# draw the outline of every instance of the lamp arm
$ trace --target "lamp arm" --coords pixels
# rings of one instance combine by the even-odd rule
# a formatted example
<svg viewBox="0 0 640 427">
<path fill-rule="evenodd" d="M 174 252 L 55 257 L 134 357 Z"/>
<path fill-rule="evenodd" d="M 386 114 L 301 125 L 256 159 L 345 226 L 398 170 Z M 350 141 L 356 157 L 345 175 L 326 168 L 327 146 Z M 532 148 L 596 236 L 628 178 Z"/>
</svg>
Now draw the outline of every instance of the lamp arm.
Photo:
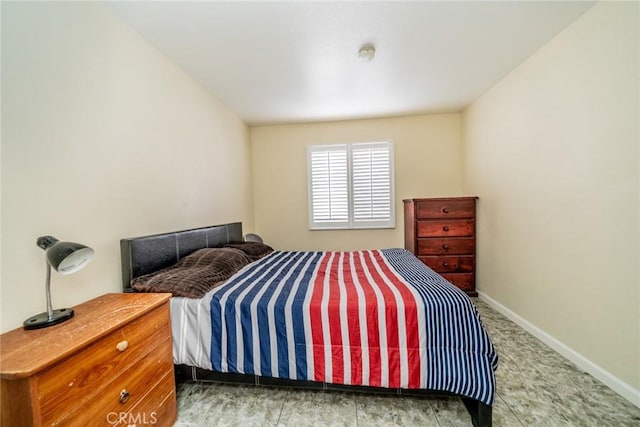
<svg viewBox="0 0 640 427">
<path fill-rule="evenodd" d="M 51 272 L 51 267 L 48 261 L 46 261 L 47 268 L 46 281 L 46 291 L 47 309 L 47 313 L 49 321 L 53 320 L 53 312 L 51 298 L 50 286 Z"/>
</svg>

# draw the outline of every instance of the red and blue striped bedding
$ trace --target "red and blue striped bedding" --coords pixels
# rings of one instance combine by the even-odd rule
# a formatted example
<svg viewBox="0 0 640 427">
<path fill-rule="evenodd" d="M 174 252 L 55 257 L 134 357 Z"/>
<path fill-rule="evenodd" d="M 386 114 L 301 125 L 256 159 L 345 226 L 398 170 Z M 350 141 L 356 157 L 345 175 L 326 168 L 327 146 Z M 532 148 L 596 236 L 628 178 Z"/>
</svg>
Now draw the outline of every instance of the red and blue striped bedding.
<svg viewBox="0 0 640 427">
<path fill-rule="evenodd" d="M 466 295 L 423 264 L 409 252 L 401 249 L 347 252 L 275 252 L 239 272 L 224 285 L 213 291 L 210 304 L 212 335 L 210 357 L 213 371 L 253 374 L 264 376 L 342 384 L 397 388 L 442 390 L 469 397 L 491 405 L 494 398 L 497 355 L 472 302 Z"/>
</svg>

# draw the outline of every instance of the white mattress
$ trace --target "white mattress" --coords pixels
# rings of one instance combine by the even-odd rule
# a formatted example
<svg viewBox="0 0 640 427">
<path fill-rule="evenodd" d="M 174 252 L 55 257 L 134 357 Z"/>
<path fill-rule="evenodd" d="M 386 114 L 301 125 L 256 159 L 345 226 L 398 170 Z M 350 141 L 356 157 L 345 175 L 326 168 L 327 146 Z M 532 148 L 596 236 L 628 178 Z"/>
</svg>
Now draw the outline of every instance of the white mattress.
<svg viewBox="0 0 640 427">
<path fill-rule="evenodd" d="M 210 349 L 211 343 L 211 318 L 210 311 L 211 291 L 199 299 L 179 297 L 172 297 L 170 303 L 173 344 L 173 358 L 174 364 L 183 364 L 211 369 Z"/>
</svg>

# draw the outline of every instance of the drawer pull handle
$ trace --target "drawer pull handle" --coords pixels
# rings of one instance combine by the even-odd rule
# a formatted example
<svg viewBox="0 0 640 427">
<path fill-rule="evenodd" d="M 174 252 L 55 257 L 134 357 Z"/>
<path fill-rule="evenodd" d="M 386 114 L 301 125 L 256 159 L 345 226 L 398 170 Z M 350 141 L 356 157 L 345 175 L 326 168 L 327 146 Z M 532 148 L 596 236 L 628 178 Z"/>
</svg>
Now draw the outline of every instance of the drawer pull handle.
<svg viewBox="0 0 640 427">
<path fill-rule="evenodd" d="M 446 214 L 450 212 L 449 211 L 448 208 L 444 207 L 443 209 L 442 207 L 442 212 Z"/>
<path fill-rule="evenodd" d="M 444 261 L 446 262 L 443 262 L 443 267 L 448 268 L 449 266 L 448 262 Z"/>
<path fill-rule="evenodd" d="M 127 402 L 130 396 L 130 394 L 128 390 L 124 389 L 120 392 L 120 396 L 119 400 L 121 404 L 123 404 Z"/>
<path fill-rule="evenodd" d="M 449 248 L 447 244 L 443 244 L 442 247 L 444 250 L 448 250 Z"/>
<path fill-rule="evenodd" d="M 117 350 L 121 352 L 124 352 L 128 347 L 128 342 L 125 340 L 123 340 L 116 345 Z"/>
<path fill-rule="evenodd" d="M 449 231 L 449 227 L 448 226 L 444 226 L 443 229 L 443 231 L 447 232 Z"/>
</svg>

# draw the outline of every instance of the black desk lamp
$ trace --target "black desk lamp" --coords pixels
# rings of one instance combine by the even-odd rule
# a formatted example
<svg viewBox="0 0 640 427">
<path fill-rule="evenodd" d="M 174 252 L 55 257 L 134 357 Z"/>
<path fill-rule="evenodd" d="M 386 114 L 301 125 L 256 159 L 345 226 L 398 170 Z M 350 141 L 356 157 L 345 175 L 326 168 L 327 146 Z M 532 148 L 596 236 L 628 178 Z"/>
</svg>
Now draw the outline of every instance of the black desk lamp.
<svg viewBox="0 0 640 427">
<path fill-rule="evenodd" d="M 61 242 L 53 236 L 43 236 L 38 238 L 37 245 L 46 251 L 46 261 L 47 266 L 46 285 L 47 311 L 31 317 L 23 322 L 24 329 L 36 329 L 50 326 L 61 323 L 73 317 L 74 313 L 73 309 L 67 308 L 53 310 L 51 302 L 50 281 L 52 267 L 61 274 L 65 275 L 74 273 L 85 266 L 94 254 L 94 250 L 81 244 L 70 242 Z"/>
</svg>

